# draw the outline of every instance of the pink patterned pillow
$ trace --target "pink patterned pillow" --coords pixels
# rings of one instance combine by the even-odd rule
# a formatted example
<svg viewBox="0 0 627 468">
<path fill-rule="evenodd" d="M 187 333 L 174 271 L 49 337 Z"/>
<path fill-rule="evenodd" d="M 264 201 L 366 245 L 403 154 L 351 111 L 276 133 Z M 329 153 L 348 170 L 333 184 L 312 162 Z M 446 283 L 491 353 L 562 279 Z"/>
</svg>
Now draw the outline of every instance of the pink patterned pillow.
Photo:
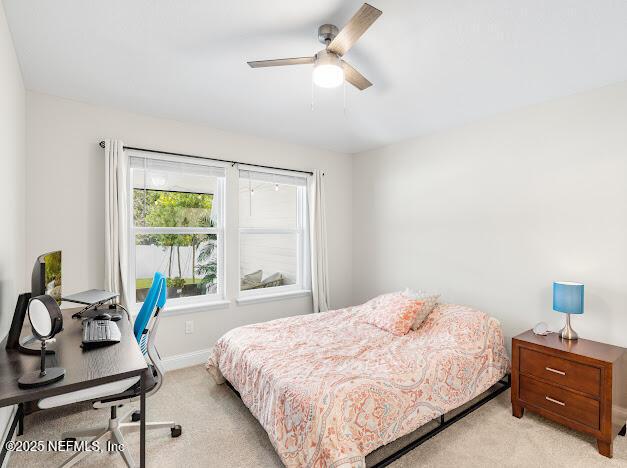
<svg viewBox="0 0 627 468">
<path fill-rule="evenodd" d="M 363 315 L 364 321 L 399 336 L 405 335 L 410 329 L 415 320 L 417 313 L 422 309 L 423 301 L 412 299 L 399 292 L 395 292 L 378 296 L 358 307 L 358 309 Z"/>
</svg>

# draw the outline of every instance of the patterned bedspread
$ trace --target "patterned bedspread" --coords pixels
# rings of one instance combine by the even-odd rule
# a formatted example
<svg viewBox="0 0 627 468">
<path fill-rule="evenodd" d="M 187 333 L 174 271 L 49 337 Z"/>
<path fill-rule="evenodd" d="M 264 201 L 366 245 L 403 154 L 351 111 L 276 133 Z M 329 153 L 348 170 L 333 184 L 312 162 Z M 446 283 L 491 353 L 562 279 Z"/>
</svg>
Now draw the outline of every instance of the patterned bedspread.
<svg viewBox="0 0 627 468">
<path fill-rule="evenodd" d="M 282 461 L 288 467 L 364 467 L 366 454 L 416 429 L 436 417 L 460 406 L 486 390 L 509 371 L 509 363 L 499 322 L 484 313 L 459 305 L 439 304 L 418 329 L 403 336 L 397 336 L 362 321 L 359 306 L 324 313 L 292 317 L 236 328 L 225 334 L 215 345 L 206 367 L 218 383 L 223 383 L 225 378 L 238 390 L 244 403 L 263 426 Z"/>
</svg>

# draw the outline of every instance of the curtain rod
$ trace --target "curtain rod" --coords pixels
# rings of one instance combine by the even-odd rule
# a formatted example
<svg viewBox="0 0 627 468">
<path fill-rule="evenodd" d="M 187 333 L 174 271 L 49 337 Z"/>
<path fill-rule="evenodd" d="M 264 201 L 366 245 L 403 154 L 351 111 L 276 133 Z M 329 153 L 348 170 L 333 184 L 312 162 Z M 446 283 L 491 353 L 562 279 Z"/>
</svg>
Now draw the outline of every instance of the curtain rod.
<svg viewBox="0 0 627 468">
<path fill-rule="evenodd" d="M 313 172 L 300 170 L 283 168 L 242 162 L 238 161 L 228 160 L 210 157 L 205 157 L 201 156 L 170 152 L 136 147 L 124 146 L 124 150 L 132 150 L 149 152 L 175 156 L 180 156 L 198 159 L 215 161 L 233 164 L 242 164 L 248 166 L 277 170 L 281 170 L 306 174 L 313 175 Z M 102 149 L 106 146 L 104 141 L 100 141 L 99 145 Z"/>
</svg>

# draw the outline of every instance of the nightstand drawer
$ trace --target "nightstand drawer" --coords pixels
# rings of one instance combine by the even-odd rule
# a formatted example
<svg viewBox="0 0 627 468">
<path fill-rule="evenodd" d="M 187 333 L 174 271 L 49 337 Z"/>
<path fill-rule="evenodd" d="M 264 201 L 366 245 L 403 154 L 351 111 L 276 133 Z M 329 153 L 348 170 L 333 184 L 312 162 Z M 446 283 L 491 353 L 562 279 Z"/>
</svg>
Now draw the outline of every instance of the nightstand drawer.
<svg viewBox="0 0 627 468">
<path fill-rule="evenodd" d="M 544 383 L 527 376 L 520 376 L 520 399 L 523 401 L 585 425 L 595 430 L 599 429 L 600 414 L 599 412 L 600 406 L 598 401 L 575 393 L 550 384 Z"/>
<path fill-rule="evenodd" d="M 595 397 L 600 397 L 601 373 L 601 369 L 533 350 L 525 348 L 520 348 L 520 373 L 530 375 L 536 377 L 576 390 L 580 391 Z"/>
</svg>

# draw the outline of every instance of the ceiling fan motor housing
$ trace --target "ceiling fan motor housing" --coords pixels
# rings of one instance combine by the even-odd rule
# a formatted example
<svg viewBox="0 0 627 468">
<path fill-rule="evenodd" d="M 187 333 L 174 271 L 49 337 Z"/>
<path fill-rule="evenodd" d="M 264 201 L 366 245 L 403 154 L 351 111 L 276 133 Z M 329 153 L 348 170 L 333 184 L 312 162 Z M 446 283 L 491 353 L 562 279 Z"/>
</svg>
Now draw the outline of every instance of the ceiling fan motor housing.
<svg viewBox="0 0 627 468">
<path fill-rule="evenodd" d="M 317 67 L 317 65 L 328 65 L 341 66 L 341 60 L 340 56 L 336 54 L 325 49 L 324 49 L 315 54 L 314 59 L 314 63 Z"/>
<path fill-rule="evenodd" d="M 338 35 L 339 31 L 338 27 L 334 25 L 330 24 L 324 24 L 319 27 L 318 32 L 318 39 L 322 44 L 327 45 Z"/>
</svg>

